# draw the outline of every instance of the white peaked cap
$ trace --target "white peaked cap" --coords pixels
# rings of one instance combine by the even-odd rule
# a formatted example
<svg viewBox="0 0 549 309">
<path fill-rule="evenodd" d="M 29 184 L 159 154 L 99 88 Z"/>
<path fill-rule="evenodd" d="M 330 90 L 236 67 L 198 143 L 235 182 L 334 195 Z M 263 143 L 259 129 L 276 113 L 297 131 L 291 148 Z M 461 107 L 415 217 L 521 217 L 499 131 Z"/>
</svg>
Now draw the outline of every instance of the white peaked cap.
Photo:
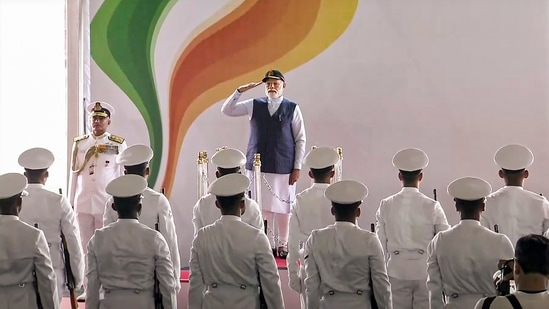
<svg viewBox="0 0 549 309">
<path fill-rule="evenodd" d="M 4 199 L 12 197 L 18 194 L 25 196 L 29 195 L 25 190 L 27 187 L 27 179 L 24 175 L 17 173 L 8 173 L 6 174 L 0 175 L 0 199 Z"/>
<path fill-rule="evenodd" d="M 137 144 L 130 146 L 122 151 L 116 158 L 116 163 L 121 165 L 128 166 L 132 166 L 137 165 L 148 162 L 153 158 L 153 150 L 148 146 L 140 144 Z"/>
<path fill-rule="evenodd" d="M 393 164 L 397 169 L 410 172 L 414 171 L 421 170 L 428 166 L 429 160 L 428 156 L 422 150 L 415 148 L 408 148 L 399 151 L 394 155 L 392 160 Z"/>
<path fill-rule="evenodd" d="M 19 156 L 18 161 L 19 165 L 25 169 L 36 170 L 46 169 L 50 167 L 53 163 L 55 159 L 53 153 L 47 149 L 43 148 L 32 148 L 25 151 Z"/>
<path fill-rule="evenodd" d="M 239 150 L 231 148 L 226 148 L 228 149 L 223 149 L 215 153 L 211 158 L 212 162 L 216 167 L 228 169 L 240 167 L 246 164 L 246 156 Z"/>
<path fill-rule="evenodd" d="M 368 189 L 365 185 L 360 182 L 351 180 L 343 180 L 330 185 L 325 191 L 325 197 L 331 201 L 340 204 L 351 204 L 362 201 L 367 197 L 368 193 Z"/>
<path fill-rule="evenodd" d="M 113 106 L 105 102 L 101 101 L 94 101 L 94 102 L 89 104 L 86 106 L 86 110 L 88 114 L 92 114 L 94 110 L 96 103 L 100 103 L 101 107 L 108 110 L 110 113 L 111 118 L 115 113 L 115 110 Z"/>
<path fill-rule="evenodd" d="M 471 201 L 479 200 L 484 198 L 490 194 L 492 190 L 491 185 L 486 181 L 480 178 L 474 177 L 463 177 L 455 180 L 451 182 L 448 186 L 447 191 L 449 195 L 460 200 Z"/>
<path fill-rule="evenodd" d="M 312 150 L 306 155 L 304 159 L 303 164 L 313 169 L 320 169 L 335 165 L 339 160 L 339 156 L 336 150 L 328 147 L 320 147 Z"/>
<path fill-rule="evenodd" d="M 207 191 L 213 195 L 224 197 L 237 195 L 246 192 L 250 184 L 250 181 L 248 177 L 244 175 L 237 173 L 232 174 L 228 174 L 216 179 L 214 182 L 212 182 Z"/>
<path fill-rule="evenodd" d="M 106 187 L 106 192 L 114 197 L 121 198 L 126 198 L 136 196 L 141 194 L 147 187 L 147 182 L 145 178 L 141 176 L 132 174 L 128 175 L 121 176 L 115 179 L 108 183 Z"/>
<path fill-rule="evenodd" d="M 522 145 L 516 144 L 510 144 L 502 147 L 497 151 L 494 157 L 495 162 L 500 168 L 513 171 L 527 168 L 533 164 L 534 158 L 533 153 L 526 147 Z"/>
</svg>

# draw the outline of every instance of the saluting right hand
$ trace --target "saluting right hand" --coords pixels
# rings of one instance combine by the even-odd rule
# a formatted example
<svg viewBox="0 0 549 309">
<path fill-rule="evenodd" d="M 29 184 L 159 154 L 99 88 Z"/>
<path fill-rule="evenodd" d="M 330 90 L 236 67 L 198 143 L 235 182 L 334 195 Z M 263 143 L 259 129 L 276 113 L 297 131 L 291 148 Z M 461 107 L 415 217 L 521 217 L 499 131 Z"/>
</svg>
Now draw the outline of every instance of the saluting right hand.
<svg viewBox="0 0 549 309">
<path fill-rule="evenodd" d="M 237 88 L 237 91 L 241 93 L 245 92 L 258 86 L 262 84 L 263 82 L 259 81 L 261 82 L 255 82 L 244 85 L 241 86 Z"/>
</svg>

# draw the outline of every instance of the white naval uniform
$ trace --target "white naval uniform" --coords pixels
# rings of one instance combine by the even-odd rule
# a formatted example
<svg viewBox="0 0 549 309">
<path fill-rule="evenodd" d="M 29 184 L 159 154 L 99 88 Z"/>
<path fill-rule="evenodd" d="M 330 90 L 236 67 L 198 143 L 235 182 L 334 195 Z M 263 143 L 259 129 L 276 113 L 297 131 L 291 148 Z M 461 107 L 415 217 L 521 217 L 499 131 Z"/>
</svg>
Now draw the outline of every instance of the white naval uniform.
<svg viewBox="0 0 549 309">
<path fill-rule="evenodd" d="M 486 200 L 486 210 L 481 215 L 481 224 L 489 229 L 494 230 L 494 225 L 498 225 L 499 233 L 505 234 L 515 246 L 519 238 L 531 234 L 542 235 L 549 227 L 549 203 L 546 198 L 530 191 L 526 190 L 519 186 L 504 186 L 504 187 L 489 195 Z"/>
<path fill-rule="evenodd" d="M 427 275 L 427 247 L 435 235 L 439 232 L 450 228 L 445 214 L 440 203 L 426 196 L 414 187 L 403 187 L 401 191 L 381 201 L 380 206 L 376 213 L 377 233 L 384 250 L 388 274 L 391 284 L 394 309 L 429 308 L 429 296 L 426 285 Z"/>
<path fill-rule="evenodd" d="M 263 217 L 267 222 L 269 232 L 268 235 L 271 241 L 271 245 L 274 249 L 278 245 L 286 245 L 288 239 L 290 204 L 295 198 L 295 190 L 296 184 L 289 186 L 289 174 L 261 173 L 263 178 L 261 189 Z M 295 146 L 294 169 L 302 170 L 302 162 L 305 155 L 306 138 L 305 127 L 301 111 L 299 105 L 296 105 L 291 123 Z M 223 104 L 221 110 L 224 114 L 233 117 L 243 116 L 248 115 L 250 120 L 253 114 L 253 99 L 250 99 L 238 102 L 241 94 L 236 90 Z M 283 95 L 276 99 L 267 98 L 268 102 L 268 109 L 271 116 L 278 110 L 283 99 Z M 247 176 L 253 180 L 254 175 L 253 171 L 247 170 Z M 252 194 L 255 196 L 255 186 L 251 185 Z M 276 234 L 278 237 L 278 244 L 275 243 Z M 278 225 L 273 229 L 275 220 Z M 268 185 L 263 182 L 267 181 Z"/>
<path fill-rule="evenodd" d="M 523 309 L 536 309 L 549 308 L 549 293 L 548 291 L 537 293 L 527 293 L 519 291 L 513 293 L 516 297 L 520 304 Z M 499 296 L 491 304 L 490 308 L 495 309 L 513 309 L 511 304 L 504 296 Z M 484 302 L 484 298 L 477 303 L 474 309 L 482 309 Z"/>
<path fill-rule="evenodd" d="M 199 199 L 193 208 L 193 216 L 192 220 L 194 229 L 194 237 L 202 227 L 212 224 L 221 217 L 220 210 L 215 206 L 216 197 L 209 193 Z M 261 213 L 258 203 L 246 196 L 244 197 L 245 204 L 245 211 L 241 218 L 242 222 L 246 223 L 253 227 L 264 231 L 264 225 Z"/>
<path fill-rule="evenodd" d="M 96 145 L 109 146 L 113 146 L 116 151 L 108 153 L 100 153 L 91 157 L 80 173 L 72 172 L 71 175 L 72 178 L 69 199 L 76 213 L 81 235 L 82 246 L 85 254 L 87 249 L 87 244 L 95 230 L 103 227 L 103 216 L 106 202 L 110 196 L 105 191 L 106 185 L 112 180 L 124 174 L 124 167 L 115 163 L 116 155 L 122 152 L 127 146 L 125 141 L 119 143 L 110 139 L 111 134 L 107 132 L 99 137 L 97 137 L 92 134 L 77 137 L 73 145 L 73 160 L 72 164 L 77 170 L 84 164 L 86 152 L 92 147 Z"/>
<path fill-rule="evenodd" d="M 154 295 L 153 291 L 155 270 L 159 283 L 159 289 L 162 295 L 164 309 L 170 309 L 177 308 L 176 283 L 168 246 L 163 236 L 158 232 L 133 219 L 119 219 L 118 221 L 96 231 L 88 245 L 87 261 L 88 265 L 87 276 L 88 280 L 86 305 L 87 309 L 127 308 L 138 309 L 147 309 L 154 308 Z M 104 289 L 104 298 L 100 300 L 100 288 Z"/>
<path fill-rule="evenodd" d="M 164 237 L 168 245 L 174 270 L 174 276 L 176 280 L 177 292 L 181 289 L 180 281 L 181 265 L 178 245 L 178 241 L 171 206 L 168 199 L 164 195 L 147 187 L 142 194 L 144 198 L 141 200 L 142 208 L 139 217 L 139 222 L 147 226 L 152 229 L 155 229 L 155 225 L 158 221 L 158 227 L 159 231 Z M 105 212 L 103 221 L 104 227 L 118 220 L 118 214 L 112 209 L 113 199 L 111 196 L 105 206 Z"/>
<path fill-rule="evenodd" d="M 303 246 L 313 230 L 326 227 L 334 223 L 334 218 L 331 212 L 331 201 L 324 196 L 324 192 L 330 184 L 318 183 L 314 183 L 312 186 L 297 194 L 294 202 L 291 206 L 288 246 L 287 266 L 290 277 L 295 276 L 299 276 L 301 283 L 301 288 L 300 297 L 302 309 L 306 308 L 306 298 L 304 281 L 305 277 L 305 268 L 301 254 Z"/>
<path fill-rule="evenodd" d="M 53 268 L 46 239 L 43 232 L 19 220 L 18 216 L 0 215 L 0 309 L 31 309 L 38 308 L 33 276 L 33 270 L 36 274 L 36 279 L 42 305 L 44 309 L 57 309 L 60 305 L 57 295 L 56 278 Z"/>
<path fill-rule="evenodd" d="M 392 309 L 391 292 L 381 245 L 376 235 L 349 222 L 338 222 L 323 229 L 313 231 L 307 241 L 304 248 L 304 260 L 306 275 L 305 283 L 308 309 L 359 308 L 370 309 L 370 297 L 372 290 L 380 309 Z M 371 277 L 372 287 L 369 286 Z"/>
<path fill-rule="evenodd" d="M 238 216 L 222 216 L 215 223 L 200 229 L 193 241 L 191 251 L 188 309 L 205 309 L 236 308 L 259 309 L 259 297 L 258 293 L 259 279 L 266 302 L 269 309 L 283 309 L 284 305 L 277 266 L 275 261 L 266 235 L 257 229 L 242 222 Z"/>
<path fill-rule="evenodd" d="M 498 261 L 513 258 L 514 254 L 513 246 L 505 235 L 495 233 L 480 225 L 480 221 L 472 220 L 462 220 L 449 230 L 438 233 L 428 246 L 428 277 L 427 284 L 429 291 L 431 309 L 473 309 L 477 301 L 482 297 L 495 296 L 496 292 L 493 283 L 493 275 L 497 270 Z"/>
<path fill-rule="evenodd" d="M 49 247 L 52 263 L 57 279 L 57 289 L 59 301 L 63 300 L 62 299 L 66 281 L 64 255 L 61 243 L 61 233 L 64 234 L 70 256 L 70 263 L 75 282 L 75 288 L 82 287 L 84 275 L 85 259 L 81 245 L 79 228 L 75 218 L 74 212 L 66 198 L 61 195 L 46 189 L 44 185 L 40 184 L 28 184 L 26 191 L 30 194 L 23 199 L 22 209 L 19 215 L 20 220 L 30 225 L 38 224 L 38 228 L 43 231 Z"/>
</svg>

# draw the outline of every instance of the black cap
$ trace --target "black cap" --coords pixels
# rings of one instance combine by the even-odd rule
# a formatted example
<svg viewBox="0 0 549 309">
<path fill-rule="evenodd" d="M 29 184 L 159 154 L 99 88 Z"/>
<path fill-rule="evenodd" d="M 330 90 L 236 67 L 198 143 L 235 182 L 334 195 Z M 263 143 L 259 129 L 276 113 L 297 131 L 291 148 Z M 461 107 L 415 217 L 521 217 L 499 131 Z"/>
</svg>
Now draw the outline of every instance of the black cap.
<svg viewBox="0 0 549 309">
<path fill-rule="evenodd" d="M 278 79 L 283 81 L 284 83 L 285 79 L 283 75 L 279 70 L 274 69 L 269 71 L 265 74 L 265 76 L 262 80 L 262 82 L 266 82 L 267 79 Z"/>
</svg>

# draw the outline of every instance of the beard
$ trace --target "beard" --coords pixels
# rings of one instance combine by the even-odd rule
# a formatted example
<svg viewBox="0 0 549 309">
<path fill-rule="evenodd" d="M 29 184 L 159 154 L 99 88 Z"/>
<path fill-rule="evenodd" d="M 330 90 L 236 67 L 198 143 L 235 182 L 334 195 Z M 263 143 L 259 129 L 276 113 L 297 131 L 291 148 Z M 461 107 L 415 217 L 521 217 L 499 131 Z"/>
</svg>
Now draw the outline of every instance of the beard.
<svg viewBox="0 0 549 309">
<path fill-rule="evenodd" d="M 280 97 L 281 95 L 282 97 L 282 91 L 271 90 L 273 91 L 269 92 L 267 89 L 265 92 L 265 94 L 271 99 L 276 99 Z"/>
</svg>

